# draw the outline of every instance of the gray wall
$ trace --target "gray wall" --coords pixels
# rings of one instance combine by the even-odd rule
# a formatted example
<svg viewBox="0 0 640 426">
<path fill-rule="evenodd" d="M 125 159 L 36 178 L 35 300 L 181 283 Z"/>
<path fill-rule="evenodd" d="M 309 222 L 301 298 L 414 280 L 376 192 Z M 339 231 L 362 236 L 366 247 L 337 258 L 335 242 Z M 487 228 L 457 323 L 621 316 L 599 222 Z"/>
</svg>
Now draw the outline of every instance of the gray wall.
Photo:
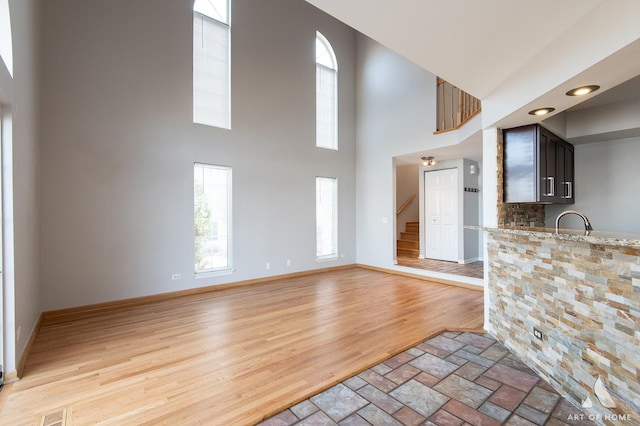
<svg viewBox="0 0 640 426">
<path fill-rule="evenodd" d="M 357 89 L 357 234 L 358 263 L 396 270 L 407 270 L 394 264 L 396 229 L 395 221 L 396 187 L 394 180 L 394 164 L 393 157 L 457 144 L 464 131 L 433 135 L 436 128 L 436 77 L 432 74 L 378 43 L 364 36 L 358 36 L 357 63 L 358 84 Z M 426 275 L 438 275 L 432 272 L 410 269 L 414 273 Z M 463 276 L 459 281 L 468 281 Z"/>
<path fill-rule="evenodd" d="M 429 101 L 435 94 L 435 77 L 419 67 L 365 36 L 358 36 L 358 56 L 357 125 L 357 218 L 356 231 L 358 251 L 357 255 L 358 263 L 381 267 L 392 268 L 395 256 L 394 250 L 395 230 L 395 191 L 393 173 L 393 155 L 419 151 L 424 145 L 424 141 L 435 128 L 435 104 Z"/>
<path fill-rule="evenodd" d="M 232 12 L 232 131 L 192 124 L 192 0 L 47 0 L 44 7 L 45 54 L 44 58 L 42 244 L 43 310 L 50 310 L 345 264 L 355 263 L 355 32 L 301 0 L 234 0 Z M 233 169 L 234 274 L 198 280 L 193 277 L 193 162 L 230 165 Z M 339 64 L 339 152 L 315 148 L 315 75 L 314 46 L 316 29 L 322 32 L 335 48 Z M 335 261 L 318 263 L 315 258 L 315 175 L 338 177 L 339 183 L 339 252 L 345 256 Z M 171 281 L 171 274 L 182 274 L 182 280 Z"/>
<path fill-rule="evenodd" d="M 612 141 L 575 145 L 575 205 L 546 206 L 546 226 L 555 227 L 555 219 L 560 212 L 571 209 L 580 211 L 587 215 L 595 230 L 602 231 L 620 232 L 640 234 L 640 168 L 637 163 L 640 156 L 640 137 Z M 560 227 L 564 228 L 585 229 L 581 219 L 575 216 L 566 216 L 561 219 Z"/>
<path fill-rule="evenodd" d="M 40 94 L 41 20 L 39 0 L 11 0 L 9 4 L 12 28 L 13 56 L 13 80 L 9 75 L 4 65 L 0 65 L 0 101 L 11 116 L 11 132 L 9 144 L 2 149 L 5 157 L 3 208 L 4 263 L 3 267 L 5 320 L 4 327 L 5 346 L 4 361 L 8 380 L 14 378 L 18 361 L 37 322 L 40 312 L 40 276 L 39 271 L 40 253 L 39 198 L 40 194 L 39 179 L 39 116 Z"/>
<path fill-rule="evenodd" d="M 464 226 L 478 226 L 480 223 L 481 195 L 479 181 L 479 174 L 480 168 L 478 162 L 467 159 L 463 159 L 463 174 L 464 178 L 463 191 L 463 218 Z M 463 229 L 463 240 L 464 254 L 463 258 L 465 263 L 469 263 L 481 260 L 480 233 L 476 230 Z M 471 175 L 471 168 L 473 165 L 475 173 Z M 478 192 L 473 192 L 469 190 L 464 189 L 478 190 Z"/>
</svg>

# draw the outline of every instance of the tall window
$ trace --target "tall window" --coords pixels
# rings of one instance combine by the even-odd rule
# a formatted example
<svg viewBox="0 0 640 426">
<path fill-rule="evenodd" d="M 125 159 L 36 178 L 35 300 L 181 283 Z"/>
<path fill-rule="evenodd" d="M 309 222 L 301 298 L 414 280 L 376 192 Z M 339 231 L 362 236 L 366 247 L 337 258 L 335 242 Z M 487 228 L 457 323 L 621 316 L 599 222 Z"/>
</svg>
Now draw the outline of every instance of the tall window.
<svg viewBox="0 0 640 426">
<path fill-rule="evenodd" d="M 9 4 L 9 0 L 0 0 L 0 56 L 6 67 L 11 77 L 13 77 L 13 65 L 12 42 L 12 37 Z"/>
<path fill-rule="evenodd" d="M 337 245 L 338 235 L 337 204 L 338 197 L 337 190 L 337 178 L 316 177 L 316 242 L 317 250 L 316 255 L 318 259 L 338 257 L 338 249 Z"/>
<path fill-rule="evenodd" d="M 231 101 L 230 90 L 230 27 L 229 0 L 195 0 L 194 7 L 193 36 L 193 122 L 227 129 L 231 129 L 230 106 Z"/>
<path fill-rule="evenodd" d="M 195 274 L 231 269 L 231 168 L 227 167 L 195 163 L 194 168 L 194 217 L 195 239 Z"/>
<path fill-rule="evenodd" d="M 338 149 L 337 114 L 337 61 L 331 45 L 321 33 L 317 32 L 316 35 L 316 146 L 336 150 Z"/>
</svg>

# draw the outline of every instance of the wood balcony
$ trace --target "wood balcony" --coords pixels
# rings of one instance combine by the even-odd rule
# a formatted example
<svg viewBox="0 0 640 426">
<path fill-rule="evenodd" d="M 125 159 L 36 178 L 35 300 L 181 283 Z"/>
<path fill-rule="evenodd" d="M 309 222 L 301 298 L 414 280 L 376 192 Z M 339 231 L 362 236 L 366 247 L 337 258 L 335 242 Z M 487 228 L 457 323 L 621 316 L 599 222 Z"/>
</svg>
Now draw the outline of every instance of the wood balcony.
<svg viewBox="0 0 640 426">
<path fill-rule="evenodd" d="M 434 134 L 442 133 L 459 129 L 461 127 L 481 112 L 481 101 L 448 82 L 438 77 L 437 80 L 437 129 Z"/>
</svg>

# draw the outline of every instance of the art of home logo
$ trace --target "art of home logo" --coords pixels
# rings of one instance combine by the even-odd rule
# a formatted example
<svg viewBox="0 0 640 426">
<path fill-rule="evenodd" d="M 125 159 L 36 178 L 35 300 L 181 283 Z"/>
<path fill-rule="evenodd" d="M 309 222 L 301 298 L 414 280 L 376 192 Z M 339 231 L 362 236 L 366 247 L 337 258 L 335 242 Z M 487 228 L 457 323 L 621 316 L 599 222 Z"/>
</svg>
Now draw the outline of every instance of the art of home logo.
<svg viewBox="0 0 640 426">
<path fill-rule="evenodd" d="M 631 422 L 632 418 L 631 414 L 607 414 L 603 415 L 599 414 L 570 414 L 566 419 L 570 421 L 579 421 L 588 420 L 601 422 L 605 421 L 624 422 Z M 616 405 L 609 393 L 606 389 L 600 377 L 598 377 L 593 388 L 596 396 L 603 407 L 611 409 L 616 407 Z M 581 406 L 584 408 L 589 408 L 593 407 L 593 403 L 588 395 Z"/>
<path fill-rule="evenodd" d="M 631 423 L 632 419 L 632 414 L 607 414 L 603 415 L 597 414 L 571 414 L 567 416 L 567 421 L 581 421 L 588 420 L 601 422 L 605 421 L 622 422 L 627 422 Z"/>
</svg>

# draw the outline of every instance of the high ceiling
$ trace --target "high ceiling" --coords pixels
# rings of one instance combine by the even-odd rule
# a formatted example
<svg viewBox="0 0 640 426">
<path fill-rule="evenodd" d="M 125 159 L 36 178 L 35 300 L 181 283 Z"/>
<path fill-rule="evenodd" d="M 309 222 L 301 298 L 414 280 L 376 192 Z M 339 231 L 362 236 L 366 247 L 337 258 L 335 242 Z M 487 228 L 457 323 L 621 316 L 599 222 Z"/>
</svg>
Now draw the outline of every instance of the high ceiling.
<svg viewBox="0 0 640 426">
<path fill-rule="evenodd" d="M 385 0 L 307 0 L 313 4 L 364 34 L 378 41 L 423 67 L 481 99 L 486 97 L 513 74 L 526 65 L 529 60 L 558 38 L 570 27 L 582 19 L 605 0 L 544 0 L 540 1 L 470 0 L 399 0 L 392 2 Z"/>
<path fill-rule="evenodd" d="M 399 0 L 392 2 L 385 0 L 306 0 L 314 5 L 429 71 L 460 87 L 483 101 L 483 127 L 516 125 L 537 120 L 526 114 L 531 109 L 542 106 L 554 106 L 559 113 L 582 101 L 563 95 L 568 90 L 581 84 L 600 84 L 602 92 L 640 74 L 640 0 L 537 0 L 533 2 L 521 0 Z"/>
</svg>

